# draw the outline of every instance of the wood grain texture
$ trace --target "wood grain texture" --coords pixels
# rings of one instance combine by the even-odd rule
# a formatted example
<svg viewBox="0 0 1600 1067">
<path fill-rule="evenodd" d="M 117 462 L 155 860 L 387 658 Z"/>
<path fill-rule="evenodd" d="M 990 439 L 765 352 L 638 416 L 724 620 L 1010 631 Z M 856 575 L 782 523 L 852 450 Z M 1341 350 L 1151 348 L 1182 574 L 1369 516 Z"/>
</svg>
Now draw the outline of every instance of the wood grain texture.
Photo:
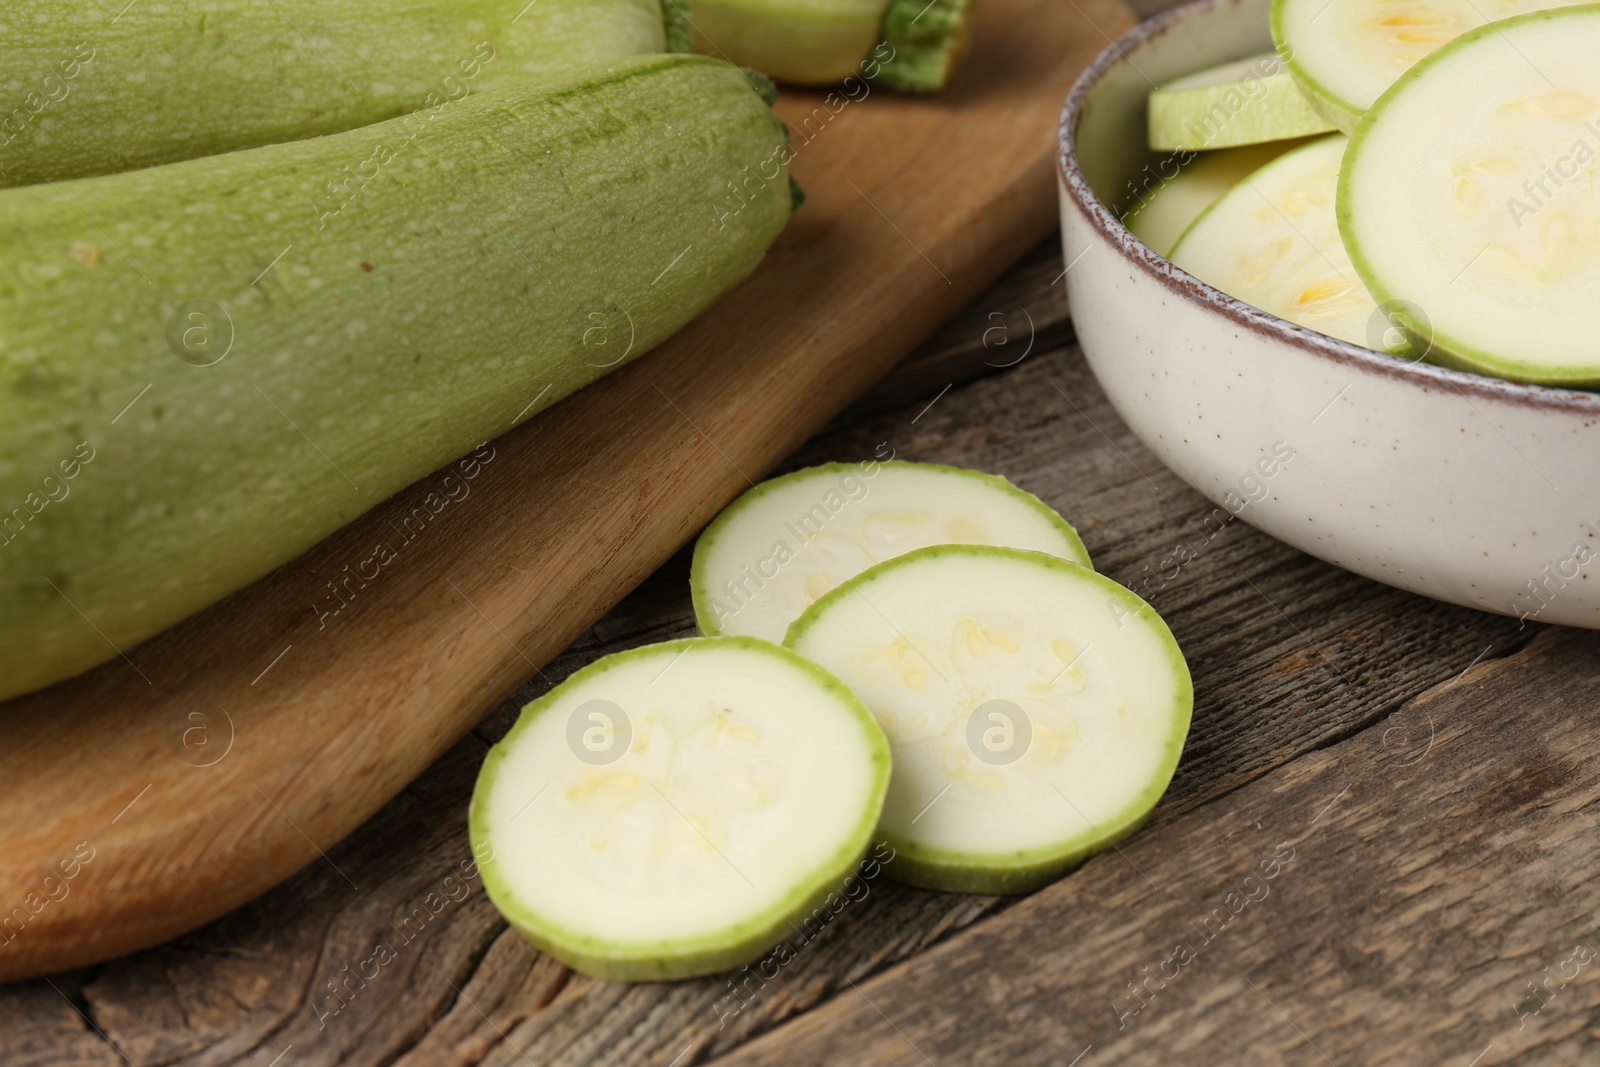
<svg viewBox="0 0 1600 1067">
<path fill-rule="evenodd" d="M 1391 718 L 1133 841 L 1010 911 L 719 1061 L 728 1064 L 1062 1064 L 1178 1063 L 1183 1064 L 1579 1064 L 1600 1057 L 1600 890 L 1590 877 L 1600 859 L 1599 719 L 1591 712 L 1600 677 L 1600 634 L 1553 630 L 1515 657 L 1483 665 L 1405 705 Z"/>
<path fill-rule="evenodd" d="M 420 482 L 270 577 L 86 676 L 0 707 L 7 743 L 0 751 L 0 910 L 27 905 L 22 928 L 0 944 L 0 977 L 16 977 L 93 961 L 162 941 L 228 911 L 313 862 L 416 777 L 481 717 L 673 553 L 728 500 L 796 447 L 1047 232 L 1054 215 L 1053 122 L 1075 72 L 1133 18 L 1112 0 L 1087 0 L 1072 10 L 1048 0 L 989 0 L 979 9 L 968 67 L 952 90 L 936 98 L 789 94 L 778 109 L 795 129 L 793 170 L 811 197 L 751 280 L 661 349 L 494 442 L 465 499 L 415 513 L 431 493 L 443 497 L 442 472 Z M 331 618 L 311 608 L 383 541 L 399 554 Z M 77 850 L 94 857 L 74 870 L 70 901 L 34 907 L 42 877 Z M 339 878 L 354 893 L 362 882 L 341 867 Z"/>
<path fill-rule="evenodd" d="M 465 807 L 483 753 L 509 726 L 522 703 L 601 654 L 692 632 L 686 553 L 679 553 L 525 686 L 350 838 L 289 882 L 218 922 L 156 949 L 73 974 L 0 988 L 0 1047 L 22 1063 L 122 1062 L 78 1013 L 79 1008 L 135 1063 L 265 1065 L 289 1048 L 282 1064 L 571 1064 L 689 1066 L 727 1052 L 821 1005 L 848 1002 L 853 990 L 976 923 L 1007 922 L 1017 908 L 994 898 L 925 893 L 877 880 L 865 900 L 846 909 L 773 980 L 731 1001 L 727 976 L 673 985 L 618 985 L 570 976 L 507 930 L 474 883 L 464 900 L 450 901 L 442 881 L 468 854 Z M 1192 661 L 1199 698 L 1190 745 L 1174 788 L 1139 842 L 1192 819 L 1199 826 L 1246 783 L 1374 727 L 1381 733 L 1406 720 L 1391 714 L 1409 698 L 1523 644 L 1515 622 L 1401 594 L 1308 558 L 1237 522 L 1224 527 L 1164 586 L 1150 590 Z M 1061 315 L 1059 248 L 1047 241 L 862 400 L 851 419 L 803 445 L 783 466 L 865 457 L 886 440 L 905 458 L 978 466 L 1003 473 L 1073 517 L 1103 570 L 1133 586 L 1181 543 L 1200 541 L 1191 524 L 1211 508 L 1143 450 L 1115 417 L 1071 343 Z M 359 970 L 382 940 L 396 958 L 342 1001 L 328 990 Z M 1037 952 L 1071 956 L 1070 938 L 1036 932 Z M 1026 359 L 1005 370 L 1026 340 L 1030 318 L 1040 338 Z M 419 927 L 414 914 L 432 891 L 441 911 Z M 992 333 L 995 312 L 1024 326 L 1006 335 Z M 1061 893 L 1097 871 L 1102 859 L 1060 884 Z M 1491 722 L 1506 712 L 1492 701 L 1475 712 Z M 409 917 L 420 932 L 409 940 L 395 925 Z"/>
</svg>

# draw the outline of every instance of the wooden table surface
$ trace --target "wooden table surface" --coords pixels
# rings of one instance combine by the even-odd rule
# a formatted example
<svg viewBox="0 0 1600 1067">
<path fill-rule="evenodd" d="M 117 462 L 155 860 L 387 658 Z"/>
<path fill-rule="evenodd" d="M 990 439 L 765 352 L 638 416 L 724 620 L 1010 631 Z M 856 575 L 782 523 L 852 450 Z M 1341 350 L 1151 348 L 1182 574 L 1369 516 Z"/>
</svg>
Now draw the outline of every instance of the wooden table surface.
<svg viewBox="0 0 1600 1067">
<path fill-rule="evenodd" d="M 1197 701 L 1189 743 L 1172 787 L 1145 831 L 1049 888 L 1022 900 L 929 893 L 875 881 L 772 977 L 724 976 L 663 986 L 590 981 L 544 958 L 505 926 L 475 881 L 451 877 L 468 854 L 465 809 L 482 755 L 545 684 L 531 682 L 363 827 L 281 887 L 216 923 L 164 946 L 82 971 L 0 988 L 0 1065 L 521 1064 L 1007 1064 L 1573 1064 L 1600 1061 L 1600 894 L 1585 877 L 1599 863 L 1600 635 L 1540 627 L 1432 602 L 1351 575 L 1275 542 L 1241 522 L 1207 523 L 1214 509 L 1135 442 L 1093 382 L 1066 321 L 1054 239 L 1036 250 L 787 465 L 865 458 L 886 441 L 899 457 L 994 470 L 1041 496 L 1075 523 L 1101 571 L 1146 596 L 1169 622 L 1193 668 Z M 607 652 L 693 632 L 684 551 L 544 671 L 554 681 Z"/>
<path fill-rule="evenodd" d="M 1600 794 L 1599 635 L 1530 626 L 1400 593 L 1307 557 L 1236 521 L 1210 528 L 1211 507 L 1134 441 L 1092 381 L 1064 316 L 1058 247 L 1047 241 L 789 464 L 861 458 L 886 441 L 900 457 L 995 470 L 1038 494 L 1073 520 L 1102 571 L 1145 594 L 1170 623 L 1193 668 L 1197 700 L 1190 742 L 1170 791 L 1145 831 L 1051 887 L 1020 901 L 913 891 L 882 880 L 840 913 L 777 974 L 731 990 L 728 975 L 666 986 L 593 982 L 548 961 L 505 927 L 477 884 L 449 877 L 468 853 L 465 807 L 483 753 L 542 686 L 530 683 L 367 824 L 285 885 L 219 922 L 152 951 L 51 979 L 0 987 L 0 1064 L 651 1064 L 744 1063 L 913 1064 L 1580 1063 L 1600 1057 L 1600 891 L 1587 886 L 1600 852 L 1593 798 Z M 545 671 L 555 680 L 604 653 L 692 632 L 685 552 L 662 569 Z"/>
<path fill-rule="evenodd" d="M 820 92 L 787 91 L 775 106 L 794 132 L 793 170 L 808 199 L 748 280 L 656 351 L 492 441 L 476 461 L 417 481 L 265 578 L 86 675 L 0 706 L 0 914 L 13 920 L 0 936 L 0 982 L 107 961 L 197 929 L 275 887 L 369 819 L 525 681 L 658 568 L 755 478 L 777 465 L 1045 236 L 1056 219 L 1053 125 L 1072 82 L 1110 35 L 1135 24 L 1118 0 L 983 0 L 961 80 L 936 97 L 856 90 L 854 103 Z M 90 863 L 70 885 L 71 902 L 46 907 L 39 879 L 78 849 Z M 499 410 L 502 420 L 541 395 L 541 378 Z M 334 471 L 300 441 L 299 460 Z"/>
</svg>

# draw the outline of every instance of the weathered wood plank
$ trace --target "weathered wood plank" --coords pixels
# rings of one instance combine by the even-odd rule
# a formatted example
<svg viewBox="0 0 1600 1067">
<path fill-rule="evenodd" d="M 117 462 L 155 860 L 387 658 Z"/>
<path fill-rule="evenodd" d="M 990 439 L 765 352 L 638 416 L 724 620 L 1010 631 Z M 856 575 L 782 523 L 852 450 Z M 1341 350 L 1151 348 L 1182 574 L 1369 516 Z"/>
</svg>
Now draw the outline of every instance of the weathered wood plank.
<svg viewBox="0 0 1600 1067">
<path fill-rule="evenodd" d="M 828 426 L 821 436 L 861 423 L 868 417 L 905 406 L 918 413 L 945 389 L 1004 372 L 1036 354 L 1070 345 L 1074 335 L 1061 282 L 1064 276 L 1059 235 L 1054 234 L 1030 250 L 1000 281 L 983 293 Z"/>
<path fill-rule="evenodd" d="M 1131 841 L 998 918 L 837 999 L 719 1062 L 729 1064 L 1062 1064 L 1168 1063 L 1577 1064 L 1600 1058 L 1599 925 L 1600 889 L 1589 876 L 1600 861 L 1599 723 L 1592 696 L 1600 687 L 1600 634 L 1553 630 L 1515 657 L 1483 665 L 1405 705 L 1395 716 Z"/>
<path fill-rule="evenodd" d="M 517 708 L 544 686 L 530 684 L 353 836 L 287 884 L 221 921 L 155 950 L 57 980 L 134 1063 L 265 1065 L 292 1045 L 283 1063 L 524 1063 L 690 1064 L 727 1051 L 904 960 L 1002 908 L 995 899 L 924 893 L 879 880 L 747 1003 L 730 999 L 726 978 L 666 986 L 623 986 L 570 977 L 508 932 L 473 881 L 465 899 L 444 881 L 466 857 L 465 806 L 485 746 L 508 728 Z M 1194 526 L 1212 509 L 1138 446 L 1105 403 L 1074 348 L 1040 343 L 1021 364 L 990 378 L 1001 358 L 982 345 L 991 312 L 1021 306 L 1060 337 L 1058 255 L 1048 244 L 908 362 L 916 388 L 892 381 L 849 423 L 811 441 L 789 465 L 866 455 L 886 440 L 904 457 L 970 465 L 1003 472 L 1072 516 L 1103 571 L 1135 587 L 1184 541 L 1195 547 L 1195 559 L 1146 591 L 1171 622 L 1191 661 L 1200 697 L 1189 752 L 1148 837 L 1267 772 L 1368 725 L 1410 697 L 1454 675 L 1481 653 L 1497 656 L 1524 640 L 1515 623 L 1410 597 L 1318 563 L 1235 521 L 1204 542 Z M 120 1062 L 69 1002 L 41 982 L 0 988 L 0 1052 L 29 1063 Z M 544 671 L 553 681 L 606 652 L 691 631 L 686 555 L 679 555 Z M 352 979 L 382 942 L 394 953 L 363 986 Z M 409 941 L 396 925 L 431 903 L 440 907 Z M 349 981 L 343 1006 L 327 987 Z"/>
</svg>

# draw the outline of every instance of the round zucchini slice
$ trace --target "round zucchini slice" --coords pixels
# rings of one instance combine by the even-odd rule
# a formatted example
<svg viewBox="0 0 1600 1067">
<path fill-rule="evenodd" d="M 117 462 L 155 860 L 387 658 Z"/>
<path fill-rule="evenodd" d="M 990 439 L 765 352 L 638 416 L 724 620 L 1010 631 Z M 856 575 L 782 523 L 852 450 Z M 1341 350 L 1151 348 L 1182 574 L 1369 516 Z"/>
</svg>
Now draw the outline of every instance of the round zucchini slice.
<svg viewBox="0 0 1600 1067">
<path fill-rule="evenodd" d="M 891 759 L 882 731 L 859 699 L 821 668 L 784 648 L 750 638 L 684 639 L 630 650 L 597 660 L 527 706 L 513 729 L 486 757 L 471 803 L 470 832 L 489 896 L 512 926 L 551 957 L 594 977 L 625 980 L 674 979 L 726 970 L 756 958 L 792 932 L 791 924 L 839 890 L 870 842 L 887 787 Z"/>
<path fill-rule="evenodd" d="M 1187 163 L 1172 156 L 1148 170 L 1151 182 L 1147 190 L 1123 216 L 1121 221 L 1133 234 L 1159 255 L 1168 256 L 1180 237 L 1204 211 L 1251 173 L 1304 142 L 1304 140 L 1272 142 L 1194 154 Z"/>
<path fill-rule="evenodd" d="M 790 623 L 823 594 L 872 565 L 927 545 L 956 543 L 1002 545 L 1048 552 L 1088 567 L 1090 557 L 1073 528 L 1043 502 L 999 476 L 954 467 L 901 461 L 819 465 L 772 479 L 745 492 L 709 525 L 696 544 L 691 571 L 691 590 L 698 624 L 702 634 L 742 634 L 781 642 Z"/>
<path fill-rule="evenodd" d="M 1600 204 L 1595 195 L 1600 162 L 1600 5 L 1543 11 L 1498 22 L 1465 35 L 1419 63 L 1377 101 L 1351 139 L 1338 189 L 1339 226 L 1356 267 L 1375 298 L 1393 307 L 1407 332 L 1430 338 L 1435 360 L 1503 378 L 1552 385 L 1600 387 Z"/>
<path fill-rule="evenodd" d="M 1336 127 L 1313 108 L 1275 51 L 1208 69 L 1174 80 L 1152 91 L 1148 101 L 1148 143 L 1155 151 L 1210 150 L 1296 138 L 1328 132 Z"/>
<path fill-rule="evenodd" d="M 1226 293 L 1281 318 L 1357 344 L 1369 345 L 1378 308 L 1341 243 L 1335 206 L 1338 174 L 1348 138 L 1334 133 L 1284 155 L 1251 174 L 1209 208 L 1181 238 L 1169 257 L 1174 264 Z"/>
<path fill-rule="evenodd" d="M 1457 37 L 1489 22 L 1538 10 L 1569 6 L 1576 0 L 1272 0 L 1271 24 L 1274 43 L 1311 103 L 1339 129 L 1348 134 L 1379 96 L 1413 65 Z"/>
<path fill-rule="evenodd" d="M 789 629 L 786 644 L 827 668 L 859 694 L 885 728 L 893 754 L 893 774 L 878 833 L 897 851 L 889 875 L 921 887 L 964 892 L 1013 893 L 1036 889 L 1137 828 L 1163 794 L 1178 763 L 1192 713 L 1193 688 L 1185 660 L 1169 629 L 1151 607 L 1115 581 L 1045 553 L 981 546 L 933 546 L 869 569 L 819 600 Z"/>
</svg>

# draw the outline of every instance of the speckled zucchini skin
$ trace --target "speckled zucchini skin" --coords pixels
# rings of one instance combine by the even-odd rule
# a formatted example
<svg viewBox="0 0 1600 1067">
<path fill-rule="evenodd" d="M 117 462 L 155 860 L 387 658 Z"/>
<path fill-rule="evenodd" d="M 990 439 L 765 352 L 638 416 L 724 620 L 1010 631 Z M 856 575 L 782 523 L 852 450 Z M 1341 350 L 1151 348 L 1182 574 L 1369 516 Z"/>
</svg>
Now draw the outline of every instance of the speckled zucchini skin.
<svg viewBox="0 0 1600 1067">
<path fill-rule="evenodd" d="M 341 134 L 122 174 L 0 192 L 0 699 L 31 690 L 95 665 L 261 576 L 402 488 L 668 337 L 752 271 L 790 214 L 784 127 L 735 66 L 695 55 L 655 55 L 609 65 L 542 88 L 475 94 L 434 111 Z"/>
<path fill-rule="evenodd" d="M 340 132 L 407 114 L 468 93 L 547 81 L 578 65 L 665 50 L 661 0 L 542 0 L 525 6 L 512 0 L 246 0 L 146 0 L 131 4 L 63 4 L 58 0 L 9 0 L 0 11 L 0 184 L 17 185 L 102 174 Z"/>
</svg>

